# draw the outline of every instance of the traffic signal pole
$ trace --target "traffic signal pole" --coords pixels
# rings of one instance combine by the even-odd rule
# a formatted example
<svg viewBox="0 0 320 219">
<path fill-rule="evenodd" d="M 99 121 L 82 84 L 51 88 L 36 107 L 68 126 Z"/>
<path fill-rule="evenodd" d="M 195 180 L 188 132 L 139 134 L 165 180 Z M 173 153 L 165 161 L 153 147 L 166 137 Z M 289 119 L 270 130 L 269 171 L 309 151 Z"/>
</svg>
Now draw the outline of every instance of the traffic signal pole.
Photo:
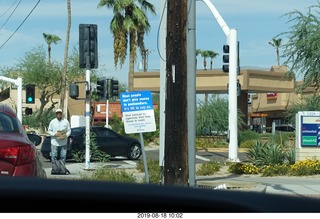
<svg viewBox="0 0 320 219">
<path fill-rule="evenodd" d="M 85 162 L 85 169 L 90 169 L 90 96 L 90 72 L 91 74 L 90 66 L 90 62 L 91 61 L 87 60 L 86 79 L 86 98 L 85 102 L 86 108 L 85 112 L 86 124 L 86 136 L 85 141 L 86 145 Z M 86 58 L 89 59 L 90 57 Z"/>
<path fill-rule="evenodd" d="M 227 38 L 227 42 L 229 46 L 230 51 L 229 72 L 229 87 L 228 91 L 229 99 L 229 118 L 228 116 L 229 124 L 229 161 L 234 162 L 239 162 L 238 155 L 238 127 L 237 104 L 237 68 L 238 56 L 237 49 L 238 51 L 237 40 L 237 29 L 230 29 L 220 14 L 210 0 L 202 0 L 208 7 Z"/>
</svg>

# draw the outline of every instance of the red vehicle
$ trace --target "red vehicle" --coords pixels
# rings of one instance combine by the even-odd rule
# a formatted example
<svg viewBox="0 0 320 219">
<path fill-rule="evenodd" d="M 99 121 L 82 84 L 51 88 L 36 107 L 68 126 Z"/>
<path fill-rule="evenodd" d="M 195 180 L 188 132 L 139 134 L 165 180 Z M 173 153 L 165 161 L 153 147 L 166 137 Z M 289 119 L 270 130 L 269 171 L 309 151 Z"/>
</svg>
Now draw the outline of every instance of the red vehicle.
<svg viewBox="0 0 320 219">
<path fill-rule="evenodd" d="M 46 175 L 39 158 L 36 146 L 40 144 L 42 140 L 40 136 L 33 134 L 27 134 L 23 128 L 21 124 L 14 111 L 9 107 L 3 104 L 0 104 L 0 176 L 18 176 L 37 177 L 46 178 Z"/>
</svg>

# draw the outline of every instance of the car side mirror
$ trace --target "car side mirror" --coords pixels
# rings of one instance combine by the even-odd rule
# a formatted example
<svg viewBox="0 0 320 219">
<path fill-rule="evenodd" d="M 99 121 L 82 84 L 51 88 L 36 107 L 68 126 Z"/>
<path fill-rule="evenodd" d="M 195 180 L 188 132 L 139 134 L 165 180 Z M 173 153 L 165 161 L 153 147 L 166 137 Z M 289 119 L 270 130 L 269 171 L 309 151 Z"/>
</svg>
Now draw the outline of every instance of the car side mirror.
<svg viewBox="0 0 320 219">
<path fill-rule="evenodd" d="M 40 135 L 32 134 L 27 134 L 28 137 L 31 142 L 37 146 L 42 142 L 42 137 L 38 136 Z"/>
</svg>

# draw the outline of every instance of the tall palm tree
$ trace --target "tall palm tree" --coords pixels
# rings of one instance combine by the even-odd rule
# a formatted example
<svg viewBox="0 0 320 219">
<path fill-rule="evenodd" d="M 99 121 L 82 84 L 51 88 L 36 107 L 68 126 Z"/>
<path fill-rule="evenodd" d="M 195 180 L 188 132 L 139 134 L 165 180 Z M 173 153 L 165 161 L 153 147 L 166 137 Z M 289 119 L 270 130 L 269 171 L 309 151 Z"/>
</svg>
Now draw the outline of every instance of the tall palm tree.
<svg viewBox="0 0 320 219">
<path fill-rule="evenodd" d="M 66 97 L 66 79 L 68 60 L 68 52 L 70 35 L 71 23 L 71 4 L 70 0 L 67 0 L 67 13 L 68 19 L 66 39 L 64 55 L 64 62 L 62 78 L 61 82 L 61 86 L 60 103 L 60 108 L 63 109 L 65 117 L 67 117 L 67 110 L 64 110 L 64 105 Z"/>
<path fill-rule="evenodd" d="M 272 41 L 271 41 L 268 43 L 276 49 L 276 53 L 277 57 L 278 66 L 280 66 L 280 60 L 279 49 L 281 45 L 282 40 L 281 38 L 275 39 L 277 38 L 273 38 Z"/>
<path fill-rule="evenodd" d="M 140 50 L 140 52 L 144 51 L 144 35 L 150 31 L 150 25 L 146 14 L 149 10 L 152 14 L 156 14 L 154 6 L 146 0 L 99 0 L 98 8 L 105 6 L 108 8 L 113 10 L 114 15 L 111 21 L 110 25 L 110 29 L 113 35 L 114 41 L 114 63 L 117 68 L 118 62 L 122 68 L 122 66 L 125 60 L 127 54 L 128 42 L 129 37 L 129 62 L 128 85 L 128 90 L 131 91 L 133 90 L 134 67 L 134 63 L 137 57 L 136 52 L 137 45 Z"/>
<path fill-rule="evenodd" d="M 213 60 L 216 56 L 220 55 L 212 50 L 208 50 L 207 53 L 208 51 L 208 56 L 211 60 L 210 61 L 210 70 L 212 70 L 213 64 Z"/>
<path fill-rule="evenodd" d="M 198 55 L 201 55 L 202 50 L 200 49 L 196 49 L 196 67 L 197 65 L 197 59 Z"/>
<path fill-rule="evenodd" d="M 58 36 L 53 34 L 49 34 L 43 33 L 44 40 L 45 40 L 48 46 L 48 62 L 50 65 L 51 59 L 51 46 L 52 42 L 54 44 L 57 44 L 60 40 L 61 42 L 61 38 Z"/>
<path fill-rule="evenodd" d="M 207 67 L 207 61 L 206 60 L 209 56 L 209 54 L 207 50 L 203 50 L 202 52 L 201 50 L 201 55 L 203 58 L 204 71 L 205 70 L 207 70 L 206 65 Z"/>
</svg>

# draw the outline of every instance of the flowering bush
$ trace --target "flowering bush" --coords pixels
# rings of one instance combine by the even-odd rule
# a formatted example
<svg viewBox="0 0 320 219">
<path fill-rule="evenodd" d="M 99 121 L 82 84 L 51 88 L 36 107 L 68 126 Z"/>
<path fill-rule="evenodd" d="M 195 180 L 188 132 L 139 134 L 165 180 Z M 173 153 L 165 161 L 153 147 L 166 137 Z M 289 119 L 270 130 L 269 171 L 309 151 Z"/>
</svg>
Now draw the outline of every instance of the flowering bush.
<svg viewBox="0 0 320 219">
<path fill-rule="evenodd" d="M 259 168 L 254 165 L 250 163 L 231 163 L 228 168 L 228 170 L 230 173 L 241 174 L 258 174 L 259 172 Z"/>
<path fill-rule="evenodd" d="M 277 176 L 282 175 L 280 176 L 286 175 L 288 174 L 290 167 L 288 164 L 276 164 L 271 166 L 269 165 L 264 167 L 261 171 L 262 175 L 260 176 Z"/>
<path fill-rule="evenodd" d="M 307 159 L 305 160 L 299 161 L 296 163 L 290 166 L 289 174 L 292 175 L 296 176 L 311 175 L 320 174 L 320 161 L 315 159 Z"/>
</svg>

